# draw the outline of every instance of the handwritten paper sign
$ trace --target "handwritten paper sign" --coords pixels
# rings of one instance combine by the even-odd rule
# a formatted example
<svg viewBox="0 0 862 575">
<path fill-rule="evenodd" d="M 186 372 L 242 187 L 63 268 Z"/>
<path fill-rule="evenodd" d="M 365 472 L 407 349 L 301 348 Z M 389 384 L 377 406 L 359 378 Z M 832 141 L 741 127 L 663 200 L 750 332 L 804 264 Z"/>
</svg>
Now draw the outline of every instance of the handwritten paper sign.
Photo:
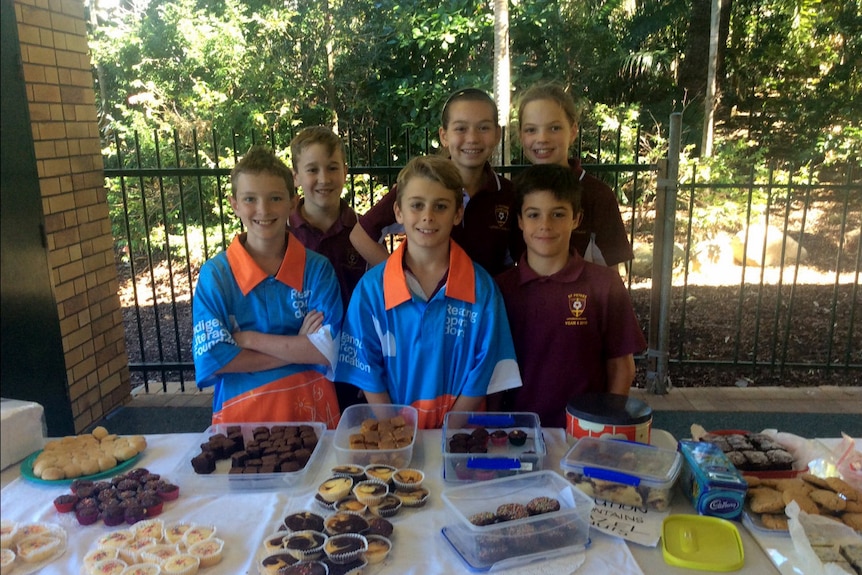
<svg viewBox="0 0 862 575">
<path fill-rule="evenodd" d="M 669 511 L 659 512 L 642 507 L 638 507 L 607 501 L 600 499 L 595 499 L 595 505 L 591 514 L 591 523 L 592 527 L 604 533 L 621 537 L 627 540 L 646 546 L 655 547 L 660 539 L 663 519 L 668 516 Z"/>
</svg>

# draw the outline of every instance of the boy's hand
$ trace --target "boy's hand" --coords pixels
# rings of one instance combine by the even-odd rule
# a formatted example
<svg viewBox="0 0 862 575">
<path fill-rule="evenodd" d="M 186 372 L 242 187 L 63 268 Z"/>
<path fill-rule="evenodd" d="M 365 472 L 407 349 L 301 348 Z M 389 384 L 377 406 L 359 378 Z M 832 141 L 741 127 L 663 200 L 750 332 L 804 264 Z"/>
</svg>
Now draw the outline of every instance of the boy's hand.
<svg viewBox="0 0 862 575">
<path fill-rule="evenodd" d="M 231 334 L 237 346 L 244 349 L 253 349 L 252 339 L 257 332 L 252 330 L 246 331 L 241 331 L 237 330 Z"/>
<path fill-rule="evenodd" d="M 317 332 L 323 325 L 324 318 L 323 313 L 315 310 L 311 310 L 307 314 L 299 331 L 299 335 L 308 335 Z"/>
</svg>

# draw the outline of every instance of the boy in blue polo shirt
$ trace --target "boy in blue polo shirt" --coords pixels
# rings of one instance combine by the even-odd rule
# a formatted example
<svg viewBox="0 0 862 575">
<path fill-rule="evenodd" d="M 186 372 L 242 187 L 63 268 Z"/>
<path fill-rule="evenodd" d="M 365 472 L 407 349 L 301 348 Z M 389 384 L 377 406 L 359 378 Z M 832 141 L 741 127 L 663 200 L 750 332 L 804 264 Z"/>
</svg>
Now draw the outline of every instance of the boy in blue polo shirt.
<svg viewBox="0 0 862 575">
<path fill-rule="evenodd" d="M 450 238 L 451 229 L 460 223 L 463 214 L 462 183 L 458 170 L 450 160 L 432 155 L 412 159 L 399 174 L 394 211 L 397 221 L 405 227 L 406 240 L 385 261 L 368 271 L 358 284 L 351 299 L 343 327 L 336 379 L 351 383 L 364 390 L 369 403 L 391 403 L 411 405 L 419 410 L 419 428 L 441 427 L 447 411 L 482 411 L 487 393 L 501 392 L 521 385 L 505 310 L 498 289 L 488 273 L 473 263 L 461 247 Z"/>
<path fill-rule="evenodd" d="M 571 398 L 587 392 L 606 392 L 627 395 L 635 375 L 634 353 L 647 347 L 628 294 L 616 269 L 588 262 L 576 252 L 569 254 L 570 237 L 579 224 L 582 215 L 580 199 L 581 187 L 572 169 L 556 164 L 538 164 L 527 169 L 515 178 L 517 217 L 527 248 L 517 267 L 500 274 L 496 279 L 504 298 L 524 385 L 512 393 L 491 398 L 494 409 L 537 412 L 543 426 L 565 427 L 566 405 Z"/>
<path fill-rule="evenodd" d="M 232 171 L 230 204 L 247 230 L 235 237 L 228 249 L 206 262 L 201 269 L 193 300 L 193 353 L 198 387 L 215 386 L 213 401 L 213 423 L 317 421 L 332 427 L 337 425 L 340 413 L 333 385 L 324 375 L 332 375 L 343 311 L 338 281 L 331 264 L 326 258 L 307 249 L 286 229 L 288 218 L 296 202 L 296 194 L 290 169 L 267 148 L 257 146 L 250 149 Z"/>
</svg>

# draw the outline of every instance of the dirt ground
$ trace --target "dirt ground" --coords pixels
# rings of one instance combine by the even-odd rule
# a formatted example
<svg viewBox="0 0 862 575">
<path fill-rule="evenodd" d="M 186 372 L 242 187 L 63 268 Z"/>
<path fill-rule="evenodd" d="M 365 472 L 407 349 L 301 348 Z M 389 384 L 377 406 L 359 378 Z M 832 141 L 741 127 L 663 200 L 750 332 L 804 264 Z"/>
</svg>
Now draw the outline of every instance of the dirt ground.
<svg viewBox="0 0 862 575">
<path fill-rule="evenodd" d="M 679 387 L 780 385 L 795 386 L 835 385 L 862 385 L 862 371 L 841 369 L 840 364 L 862 364 L 862 310 L 859 305 L 858 288 L 852 284 L 836 285 L 827 283 L 779 287 L 752 285 L 674 287 L 672 294 L 668 373 L 671 385 Z M 152 274 L 139 274 L 138 289 L 139 310 L 134 307 L 134 293 L 127 272 L 120 293 L 130 362 L 191 361 L 191 306 L 187 276 L 173 274 L 175 303 L 171 304 L 170 277 L 163 268 Z M 651 290 L 634 283 L 631 291 L 633 304 L 645 334 L 649 334 Z M 647 387 L 647 365 L 646 360 L 638 362 L 637 386 Z M 804 364 L 825 364 L 826 358 L 838 367 L 830 370 L 808 367 Z M 153 308 L 152 277 L 157 285 L 158 314 Z M 178 381 L 181 373 L 175 371 L 166 373 L 165 381 Z M 194 372 L 186 371 L 181 375 L 186 382 L 194 382 Z M 142 374 L 133 373 L 133 384 L 143 383 Z M 150 372 L 151 381 L 161 381 L 160 373 Z M 829 312 L 834 300 L 837 313 Z"/>
</svg>

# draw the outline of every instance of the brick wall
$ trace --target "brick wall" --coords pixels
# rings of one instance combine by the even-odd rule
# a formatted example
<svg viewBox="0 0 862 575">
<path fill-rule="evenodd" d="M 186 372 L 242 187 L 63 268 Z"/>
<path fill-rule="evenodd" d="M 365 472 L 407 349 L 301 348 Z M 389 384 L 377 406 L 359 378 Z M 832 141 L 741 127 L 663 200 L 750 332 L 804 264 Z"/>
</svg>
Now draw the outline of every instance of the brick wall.
<svg viewBox="0 0 862 575">
<path fill-rule="evenodd" d="M 83 2 L 79 0 L 15 0 L 14 4 L 44 213 L 52 281 L 60 322 L 69 390 L 76 431 L 80 431 L 130 398 L 130 385 L 111 229 L 104 180 L 91 65 L 87 42 Z"/>
</svg>

